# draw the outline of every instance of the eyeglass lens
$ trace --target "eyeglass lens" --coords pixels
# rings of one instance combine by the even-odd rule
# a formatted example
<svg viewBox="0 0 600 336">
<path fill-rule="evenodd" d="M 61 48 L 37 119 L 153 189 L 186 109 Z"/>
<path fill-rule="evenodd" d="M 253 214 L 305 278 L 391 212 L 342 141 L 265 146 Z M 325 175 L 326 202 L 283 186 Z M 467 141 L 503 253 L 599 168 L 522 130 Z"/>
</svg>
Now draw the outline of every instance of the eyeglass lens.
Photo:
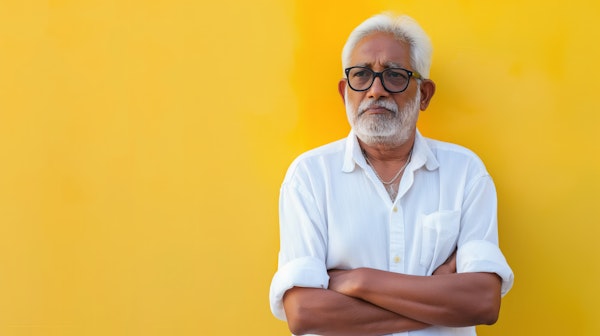
<svg viewBox="0 0 600 336">
<path fill-rule="evenodd" d="M 381 74 L 382 83 L 385 89 L 392 92 L 397 92 L 405 90 L 408 85 L 410 77 L 407 71 L 403 69 L 398 69 L 390 68 L 384 70 Z M 358 67 L 354 68 L 351 68 L 348 74 L 349 85 L 355 90 L 360 90 L 358 91 L 367 90 L 373 84 L 375 75 L 373 71 L 367 68 Z"/>
</svg>

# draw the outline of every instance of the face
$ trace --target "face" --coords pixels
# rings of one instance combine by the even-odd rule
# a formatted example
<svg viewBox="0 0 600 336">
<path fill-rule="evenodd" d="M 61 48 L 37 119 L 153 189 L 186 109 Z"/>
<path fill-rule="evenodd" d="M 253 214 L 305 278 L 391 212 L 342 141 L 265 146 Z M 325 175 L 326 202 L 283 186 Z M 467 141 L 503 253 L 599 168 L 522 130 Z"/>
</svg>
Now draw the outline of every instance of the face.
<svg viewBox="0 0 600 336">
<path fill-rule="evenodd" d="M 417 80 L 411 78 L 408 88 L 404 91 L 399 93 L 390 93 L 385 90 L 379 78 L 376 78 L 372 86 L 366 91 L 358 92 L 351 89 L 345 81 L 341 82 L 340 92 L 344 98 L 349 122 L 360 140 L 370 145 L 382 144 L 394 146 L 401 145 L 414 136 L 421 103 L 421 91 Z M 378 72 L 391 67 L 399 67 L 414 71 L 410 63 L 409 45 L 394 39 L 391 35 L 384 33 L 374 33 L 362 39 L 352 52 L 350 66 L 366 66 Z"/>
</svg>

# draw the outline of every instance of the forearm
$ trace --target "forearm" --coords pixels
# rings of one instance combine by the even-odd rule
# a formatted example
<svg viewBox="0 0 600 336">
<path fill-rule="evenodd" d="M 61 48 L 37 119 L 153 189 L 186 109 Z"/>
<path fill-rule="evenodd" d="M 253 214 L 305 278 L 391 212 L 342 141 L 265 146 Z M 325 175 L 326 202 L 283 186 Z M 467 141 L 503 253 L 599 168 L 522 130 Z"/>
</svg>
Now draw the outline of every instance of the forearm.
<svg viewBox="0 0 600 336">
<path fill-rule="evenodd" d="M 430 276 L 415 276 L 382 271 L 371 269 L 357 269 L 351 280 L 343 286 L 338 286 L 333 280 L 333 288 L 347 295 L 361 299 L 388 310 L 409 318 L 430 324 L 456 327 L 495 323 L 498 315 L 500 304 L 500 280 L 495 274 L 487 273 L 461 273 Z"/>
<path fill-rule="evenodd" d="M 347 336 L 373 336 L 405 331 L 423 329 L 429 325 L 410 319 L 364 301 L 354 298 L 327 289 L 302 288 L 296 287 L 287 291 L 284 297 L 284 305 L 289 327 L 293 334 L 300 335 L 309 333 L 330 336 L 342 335 Z"/>
</svg>

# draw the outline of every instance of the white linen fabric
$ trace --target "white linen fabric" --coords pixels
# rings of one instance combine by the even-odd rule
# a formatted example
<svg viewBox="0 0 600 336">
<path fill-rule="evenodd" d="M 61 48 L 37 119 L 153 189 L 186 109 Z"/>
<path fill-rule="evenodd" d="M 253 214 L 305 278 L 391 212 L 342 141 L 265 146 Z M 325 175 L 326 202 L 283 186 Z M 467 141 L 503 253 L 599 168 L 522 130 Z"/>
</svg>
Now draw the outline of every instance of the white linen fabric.
<svg viewBox="0 0 600 336">
<path fill-rule="evenodd" d="M 411 159 L 403 175 L 395 201 L 391 200 L 383 186 L 365 160 L 355 134 L 351 131 L 348 137 L 304 153 L 293 162 L 287 172 L 280 191 L 280 248 L 278 269 L 272 280 L 270 291 L 270 303 L 273 314 L 279 319 L 286 320 L 282 302 L 283 294 L 292 287 L 328 288 L 328 270 L 366 267 L 406 274 L 428 276 L 457 249 L 457 272 L 494 272 L 502 278 L 502 296 L 512 287 L 514 275 L 498 246 L 496 190 L 493 181 L 479 158 L 472 151 L 460 146 L 425 138 L 417 131 Z M 422 330 L 394 335 L 475 335 L 475 327 L 451 328 L 437 326 Z"/>
</svg>

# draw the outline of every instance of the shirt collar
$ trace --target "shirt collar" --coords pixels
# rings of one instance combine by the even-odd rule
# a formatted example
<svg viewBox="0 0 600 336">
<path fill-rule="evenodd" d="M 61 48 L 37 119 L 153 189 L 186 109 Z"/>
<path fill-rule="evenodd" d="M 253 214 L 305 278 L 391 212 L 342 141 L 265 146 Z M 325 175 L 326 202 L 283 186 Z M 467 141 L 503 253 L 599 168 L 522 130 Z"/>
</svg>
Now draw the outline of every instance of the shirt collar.
<svg viewBox="0 0 600 336">
<path fill-rule="evenodd" d="M 432 171 L 439 167 L 439 163 L 424 137 L 423 137 L 417 129 L 411 160 L 411 164 L 408 166 L 413 170 L 420 169 L 423 165 L 428 170 Z M 367 164 L 361 149 L 356 135 L 352 129 L 346 140 L 345 150 L 342 171 L 348 173 L 354 171 L 357 165 L 364 169 Z"/>
<path fill-rule="evenodd" d="M 345 148 L 344 159 L 342 169 L 343 172 L 348 173 L 353 172 L 357 165 L 364 168 L 367 164 L 361 149 L 356 135 L 352 129 L 346 140 L 346 144 Z"/>
</svg>

